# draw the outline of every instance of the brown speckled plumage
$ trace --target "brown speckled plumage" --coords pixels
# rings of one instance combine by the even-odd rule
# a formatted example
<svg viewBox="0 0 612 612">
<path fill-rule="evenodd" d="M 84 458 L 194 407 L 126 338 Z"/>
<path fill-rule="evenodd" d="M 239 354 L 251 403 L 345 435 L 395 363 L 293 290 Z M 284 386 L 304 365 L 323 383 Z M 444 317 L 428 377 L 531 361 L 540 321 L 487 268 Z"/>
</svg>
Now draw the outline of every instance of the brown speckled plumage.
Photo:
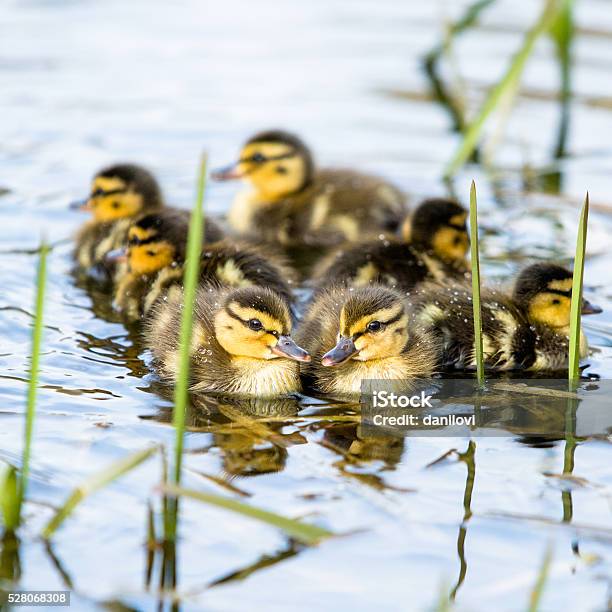
<svg viewBox="0 0 612 612">
<path fill-rule="evenodd" d="M 433 249 L 432 240 L 437 230 L 445 227 L 453 216 L 464 214 L 465 210 L 458 204 L 451 200 L 439 199 L 432 199 L 423 201 L 411 216 L 411 236 L 408 242 L 386 234 L 354 244 L 347 244 L 339 248 L 323 260 L 315 269 L 313 275 L 313 283 L 317 292 L 328 286 L 339 284 L 349 287 L 357 287 L 382 284 L 403 292 L 409 291 L 424 281 L 460 282 L 468 276 L 465 262 L 443 260 Z"/>
</svg>

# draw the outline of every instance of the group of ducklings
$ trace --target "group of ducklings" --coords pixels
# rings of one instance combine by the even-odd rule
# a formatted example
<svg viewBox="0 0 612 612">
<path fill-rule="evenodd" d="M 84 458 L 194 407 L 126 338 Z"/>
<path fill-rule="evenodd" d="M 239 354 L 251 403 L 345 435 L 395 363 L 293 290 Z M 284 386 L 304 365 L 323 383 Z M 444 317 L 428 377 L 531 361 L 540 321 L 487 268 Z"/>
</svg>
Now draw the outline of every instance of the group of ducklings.
<svg viewBox="0 0 612 612">
<path fill-rule="evenodd" d="M 218 180 L 243 179 L 248 187 L 237 195 L 228 215 L 229 230 L 207 217 L 202 242 L 199 289 L 196 296 L 191 344 L 193 390 L 267 398 L 307 390 L 343 397 L 359 394 L 363 379 L 408 381 L 450 368 L 471 369 L 475 364 L 471 294 L 466 256 L 469 246 L 465 208 L 450 199 L 426 199 L 407 216 L 404 194 L 383 179 L 349 170 L 317 169 L 307 146 L 293 134 L 275 130 L 257 134 L 244 145 L 236 163 L 212 174 Z M 140 166 L 120 163 L 104 169 L 94 176 L 89 197 L 77 207 L 90 211 L 91 217 L 77 235 L 75 258 L 80 269 L 105 273 L 113 282 L 114 307 L 129 321 L 142 321 L 145 342 L 153 354 L 155 367 L 163 380 L 174 381 L 178 371 L 179 331 L 183 305 L 182 284 L 189 219 L 188 213 L 166 205 L 155 177 Z M 525 268 L 517 277 L 512 295 L 489 289 L 481 295 L 485 365 L 491 370 L 559 370 L 567 367 L 572 272 L 556 264 L 540 263 Z M 293 339 L 291 330 L 296 321 L 292 287 L 299 277 L 288 262 L 299 249 L 307 249 L 319 258 L 306 279 L 313 289 L 311 301 Z M 602 311 L 583 301 L 583 315 Z M 583 336 L 580 351 L 584 357 L 589 349 Z"/>
</svg>

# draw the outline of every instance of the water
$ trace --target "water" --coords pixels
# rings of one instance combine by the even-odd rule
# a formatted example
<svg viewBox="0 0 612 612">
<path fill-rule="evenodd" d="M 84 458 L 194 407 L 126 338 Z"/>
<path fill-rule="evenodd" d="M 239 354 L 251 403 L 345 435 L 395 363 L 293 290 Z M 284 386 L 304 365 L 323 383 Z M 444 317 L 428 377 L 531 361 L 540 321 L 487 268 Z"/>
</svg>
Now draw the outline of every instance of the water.
<svg viewBox="0 0 612 612">
<path fill-rule="evenodd" d="M 321 164 L 351 165 L 391 177 L 414 197 L 446 192 L 438 178 L 456 143 L 444 112 L 428 100 L 419 58 L 437 41 L 444 20 L 460 14 L 462 3 L 424 3 L 314 1 L 307 3 L 227 1 L 218 6 L 189 0 L 173 2 L 44 2 L 32 0 L 5 2 L 1 27 L 0 220 L 0 338 L 0 457 L 16 463 L 20 454 L 36 257 L 32 252 L 43 233 L 52 243 L 69 237 L 83 220 L 65 205 L 83 194 L 95 169 L 108 162 L 129 158 L 149 165 L 159 176 L 171 202 L 188 208 L 192 201 L 197 160 L 203 147 L 209 150 L 213 167 L 234 159 L 240 142 L 257 129 L 280 126 L 297 131 L 312 145 Z M 609 607 L 611 550 L 609 441 L 606 433 L 580 440 L 575 452 L 574 480 L 560 480 L 567 441 L 537 442 L 513 427 L 501 438 L 418 438 L 387 442 L 362 438 L 351 409 L 306 399 L 253 408 L 245 421 L 229 406 L 220 406 L 212 417 L 201 409 L 193 414 L 186 442 L 186 485 L 230 495 L 289 516 L 304 516 L 338 532 L 357 532 L 312 549 L 299 549 L 274 529 L 191 501 L 182 504 L 178 589 L 184 609 L 372 609 L 428 609 L 443 592 L 455 592 L 459 610 L 524 609 L 547 546 L 553 545 L 553 559 L 543 609 L 601 610 Z M 62 242 L 50 257 L 45 341 L 30 493 L 20 558 L 23 589 L 73 587 L 73 606 L 88 611 L 111 601 L 144 610 L 156 608 L 155 588 L 145 590 L 147 501 L 154 498 L 161 468 L 156 458 L 85 502 L 56 535 L 49 551 L 35 536 L 73 486 L 114 460 L 154 442 L 172 445 L 171 405 L 149 370 L 136 333 L 113 321 L 104 299 L 90 295 L 71 275 L 70 244 Z M 612 15 L 603 0 L 585 0 L 576 6 L 581 33 L 576 46 L 575 99 L 567 160 L 550 167 L 549 152 L 556 136 L 555 73 L 548 44 L 541 44 L 526 73 L 524 93 L 496 153 L 497 171 L 490 176 L 477 167 L 460 174 L 453 188 L 465 203 L 471 178 L 477 177 L 483 229 L 483 274 L 492 282 L 502 281 L 527 260 L 572 258 L 579 204 L 587 187 L 593 201 L 586 272 L 587 297 L 605 308 L 606 313 L 585 323 L 594 350 L 589 371 L 607 379 L 612 372 L 612 262 L 609 184 L 612 83 L 610 79 Z M 498 75 L 539 6 L 526 1 L 501 3 L 485 15 L 481 28 L 462 37 L 453 50 L 474 104 Z M 214 213 L 223 214 L 237 186 L 211 183 L 206 204 Z M 559 194 L 542 193 L 540 177 L 557 170 L 562 180 Z M 452 449 L 459 451 L 431 468 L 426 466 Z"/>
</svg>

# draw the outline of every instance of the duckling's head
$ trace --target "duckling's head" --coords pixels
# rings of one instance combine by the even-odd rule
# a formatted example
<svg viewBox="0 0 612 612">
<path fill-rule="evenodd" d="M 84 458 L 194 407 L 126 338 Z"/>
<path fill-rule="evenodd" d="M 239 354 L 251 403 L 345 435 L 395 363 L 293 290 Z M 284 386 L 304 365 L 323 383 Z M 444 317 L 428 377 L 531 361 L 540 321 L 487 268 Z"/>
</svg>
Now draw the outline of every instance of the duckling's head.
<svg viewBox="0 0 612 612">
<path fill-rule="evenodd" d="M 570 314 L 572 287 L 572 272 L 559 265 L 546 263 L 538 263 L 525 268 L 517 278 L 514 290 L 514 300 L 524 308 L 531 322 L 543 324 L 555 328 L 566 328 L 570 323 Z M 596 314 L 602 311 L 600 307 L 591 304 L 583 298 L 581 314 Z"/>
<path fill-rule="evenodd" d="M 336 346 L 324 355 L 321 362 L 323 366 L 337 366 L 351 359 L 362 361 L 376 360 L 400 355 L 408 340 L 408 314 L 401 295 L 384 287 L 364 287 L 353 292 L 343 305 L 340 314 L 340 323 Z"/>
<path fill-rule="evenodd" d="M 280 130 L 270 130 L 255 135 L 243 147 L 238 161 L 213 173 L 213 177 L 218 180 L 244 179 L 250 183 L 258 194 L 267 201 L 275 201 L 301 190 L 311 182 L 314 170 L 312 155 L 307 147 L 296 135 Z"/>
<path fill-rule="evenodd" d="M 281 357 L 304 362 L 311 360 L 307 352 L 296 344 L 291 337 L 291 316 L 285 301 L 271 289 L 260 287 L 244 287 L 229 293 L 223 305 L 215 315 L 214 324 L 215 334 L 218 342 L 231 356 L 246 357 L 269 360 Z"/>
<path fill-rule="evenodd" d="M 178 212 L 161 212 L 147 214 L 133 222 L 128 231 L 128 242 L 125 251 L 129 269 L 133 273 L 139 275 L 151 275 L 166 267 L 184 263 L 188 228 L 188 216 Z M 112 259 L 114 253 L 109 255 Z"/>
<path fill-rule="evenodd" d="M 133 217 L 143 212 L 162 207 L 162 197 L 161 190 L 154 176 L 147 170 L 137 165 L 131 164 L 117 164 L 108 167 L 97 173 L 93 179 L 90 195 L 84 202 L 75 202 L 71 207 L 91 211 L 95 220 L 99 222 L 104 222 Z"/>
<path fill-rule="evenodd" d="M 440 198 L 424 200 L 415 210 L 410 218 L 406 219 L 402 228 L 402 236 L 405 241 L 410 242 L 421 251 L 431 252 L 440 259 L 450 264 L 464 265 L 467 252 L 469 248 L 469 239 L 466 225 L 467 211 L 459 204 L 451 200 Z"/>
</svg>

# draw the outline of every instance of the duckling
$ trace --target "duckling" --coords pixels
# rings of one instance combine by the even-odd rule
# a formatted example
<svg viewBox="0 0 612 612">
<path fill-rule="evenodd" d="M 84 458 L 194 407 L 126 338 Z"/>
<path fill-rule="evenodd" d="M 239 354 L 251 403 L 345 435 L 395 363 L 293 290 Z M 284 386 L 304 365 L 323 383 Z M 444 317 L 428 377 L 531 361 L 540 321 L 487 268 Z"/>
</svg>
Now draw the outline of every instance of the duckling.
<svg viewBox="0 0 612 612">
<path fill-rule="evenodd" d="M 128 230 L 126 246 L 108 253 L 106 259 L 125 262 L 126 266 L 116 274 L 116 285 L 114 295 L 114 305 L 116 310 L 121 312 L 127 320 L 136 321 L 146 314 L 155 301 L 164 295 L 173 286 L 180 286 L 183 279 L 183 266 L 185 259 L 190 215 L 189 211 L 166 208 L 158 212 L 145 215 L 132 222 Z M 223 238 L 223 232 L 213 220 L 207 219 L 204 227 L 203 244 L 215 243 Z"/>
<path fill-rule="evenodd" d="M 527 267 L 518 276 L 511 296 L 492 290 L 482 292 L 481 300 L 485 367 L 492 370 L 514 370 L 555 371 L 567 369 L 568 357 L 572 273 L 558 264 L 539 263 Z M 444 340 L 445 362 L 456 367 L 475 368 L 471 291 L 456 287 L 438 288 L 431 290 L 425 287 L 414 304 L 413 319 L 425 333 L 435 333 Z M 595 314 L 601 312 L 600 308 L 583 299 L 582 314 Z M 589 353 L 586 338 L 582 334 L 580 354 L 583 358 Z"/>
<path fill-rule="evenodd" d="M 355 241 L 367 231 L 396 230 L 403 216 L 405 197 L 397 188 L 380 178 L 349 170 L 333 169 L 316 170 L 310 149 L 296 136 L 281 130 L 271 130 L 254 135 L 244 146 L 237 162 L 214 173 L 216 180 L 244 179 L 250 187 L 238 195 L 231 208 L 228 219 L 233 228 L 241 234 L 253 234 L 268 242 L 279 243 L 285 246 L 325 246 L 336 245 L 346 240 Z"/>
<path fill-rule="evenodd" d="M 359 287 L 371 284 L 383 284 L 404 292 L 411 290 L 417 284 L 427 280 L 446 281 L 450 279 L 457 281 L 464 279 L 467 272 L 466 256 L 469 246 L 469 239 L 466 226 L 467 211 L 456 202 L 444 199 L 428 199 L 421 203 L 403 226 L 402 241 L 382 234 L 376 239 L 362 242 L 348 248 L 342 248 L 325 259 L 314 272 L 314 284 L 318 291 L 330 284 L 341 284 L 346 286 Z"/>
<path fill-rule="evenodd" d="M 122 163 L 104 168 L 94 176 L 90 194 L 86 200 L 72 203 L 71 208 L 92 212 L 92 219 L 85 223 L 76 236 L 76 245 L 74 256 L 79 267 L 85 270 L 111 275 L 115 266 L 112 262 L 105 261 L 106 253 L 124 245 L 127 235 L 128 229 L 133 219 L 144 212 L 156 210 L 163 207 L 163 200 L 161 190 L 155 177 L 146 169 L 134 164 Z"/>
<path fill-rule="evenodd" d="M 409 312 L 407 303 L 401 294 L 385 286 L 370 286 L 352 290 L 340 285 L 322 292 L 313 302 L 296 337 L 299 344 L 307 348 L 313 359 L 304 365 L 302 370 L 305 383 L 316 391 L 342 397 L 360 394 L 362 380 L 398 380 L 399 388 L 410 388 L 410 379 L 431 375 L 436 370 L 440 352 L 437 341 L 432 335 L 414 332 L 408 328 Z"/>
<path fill-rule="evenodd" d="M 194 324 L 191 347 L 193 390 L 261 397 L 273 397 L 300 391 L 299 362 L 307 362 L 310 358 L 307 352 L 296 344 L 291 337 L 291 317 L 285 300 L 271 289 L 257 286 L 236 289 L 207 286 L 198 290 L 194 307 Z M 154 357 L 154 362 L 162 379 L 173 382 L 177 374 L 182 302 L 181 296 L 175 294 L 157 303 L 145 327 L 145 340 Z"/>
</svg>

